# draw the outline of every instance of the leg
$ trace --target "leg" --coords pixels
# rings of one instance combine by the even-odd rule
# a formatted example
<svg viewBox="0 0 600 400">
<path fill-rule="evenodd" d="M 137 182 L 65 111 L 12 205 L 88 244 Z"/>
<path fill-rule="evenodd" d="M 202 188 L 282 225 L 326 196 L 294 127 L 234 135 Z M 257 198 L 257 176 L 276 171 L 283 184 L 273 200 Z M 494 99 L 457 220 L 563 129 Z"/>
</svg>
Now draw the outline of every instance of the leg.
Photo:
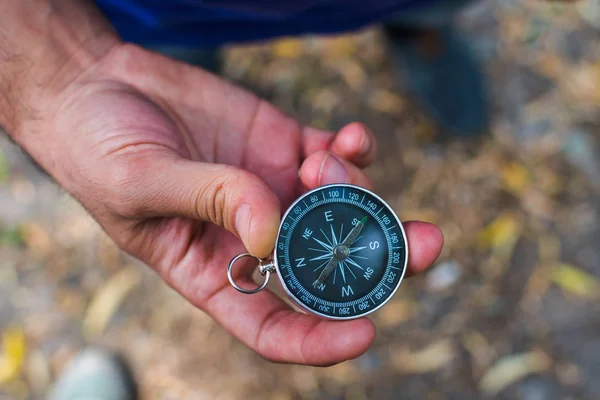
<svg viewBox="0 0 600 400">
<path fill-rule="evenodd" d="M 476 59 L 463 39 L 452 26 L 452 19 L 455 14 L 472 0 L 443 0 L 427 6 L 416 7 L 408 12 L 396 15 L 385 23 L 384 30 L 390 51 L 399 73 L 411 93 L 430 116 L 446 131 L 458 136 L 472 136 L 482 133 L 487 128 L 488 120 L 487 98 L 483 75 Z"/>
</svg>

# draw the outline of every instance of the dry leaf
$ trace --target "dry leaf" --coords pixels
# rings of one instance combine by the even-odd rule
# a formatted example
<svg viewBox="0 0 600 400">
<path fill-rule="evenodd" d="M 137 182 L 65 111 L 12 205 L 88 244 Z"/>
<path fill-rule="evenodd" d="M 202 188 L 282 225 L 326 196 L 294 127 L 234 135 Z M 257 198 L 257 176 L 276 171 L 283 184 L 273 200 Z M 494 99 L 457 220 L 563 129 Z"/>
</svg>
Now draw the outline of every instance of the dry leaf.
<svg viewBox="0 0 600 400">
<path fill-rule="evenodd" d="M 600 90 L 598 89 L 600 86 L 600 65 L 586 63 L 578 66 L 565 75 L 565 89 L 567 96 L 576 102 L 588 105 L 600 105 Z"/>
<path fill-rule="evenodd" d="M 336 36 L 338 37 L 329 38 L 320 41 L 321 49 L 321 54 L 326 58 L 346 58 L 356 51 L 356 43 L 351 36 L 346 35 Z"/>
<path fill-rule="evenodd" d="M 380 309 L 376 315 L 378 323 L 384 327 L 395 327 L 400 324 L 411 318 L 415 315 L 417 307 L 411 302 L 393 300 L 384 307 Z"/>
<path fill-rule="evenodd" d="M 26 351 L 26 344 L 25 337 L 22 330 L 16 327 L 12 327 L 3 331 L 2 336 L 2 352 L 0 356 L 0 384 L 3 384 L 18 378 L 21 372 L 24 363 Z"/>
<path fill-rule="evenodd" d="M 302 51 L 302 41 L 295 39 L 283 39 L 276 42 L 273 47 L 274 54 L 278 57 L 286 58 L 295 59 L 299 57 Z"/>
<path fill-rule="evenodd" d="M 403 348 L 392 352 L 391 357 L 391 361 L 395 369 L 402 372 L 409 373 L 415 373 L 420 374 L 438 370 L 452 361 L 456 355 L 456 350 L 452 341 L 448 339 L 442 339 L 418 351 L 412 352 L 407 348 Z"/>
<path fill-rule="evenodd" d="M 503 213 L 481 231 L 478 236 L 478 244 L 481 249 L 487 249 L 491 248 L 493 252 L 500 255 L 511 251 L 520 235 L 521 229 L 520 223 L 512 213 Z"/>
<path fill-rule="evenodd" d="M 555 235 L 549 234 L 538 237 L 538 251 L 540 263 L 530 275 L 525 291 L 524 300 L 529 301 L 533 300 L 538 302 L 544 295 L 551 284 L 551 272 L 549 267 L 556 264 L 560 256 L 561 246 L 560 239 Z"/>
<path fill-rule="evenodd" d="M 139 282 L 140 278 L 140 274 L 137 268 L 133 267 L 127 267 L 112 276 L 96 293 L 87 309 L 83 324 L 83 329 L 84 335 L 88 338 L 96 337 L 102 333 L 110 320 L 127 295 Z"/>
<path fill-rule="evenodd" d="M 503 166 L 501 170 L 501 174 L 503 181 L 504 185 L 508 191 L 518 195 L 530 186 L 531 184 L 530 174 L 525 167 L 518 163 L 514 162 L 507 165 Z"/>
<path fill-rule="evenodd" d="M 51 381 L 51 377 L 49 363 L 47 359 L 42 352 L 38 350 L 35 350 L 30 353 L 25 367 L 27 380 L 33 392 L 37 394 L 43 394 L 47 389 Z"/>
<path fill-rule="evenodd" d="M 600 296 L 600 280 L 596 277 L 572 265 L 562 263 L 554 268 L 552 275 L 552 281 L 562 289 L 566 291 L 582 297 L 594 298 Z"/>
<path fill-rule="evenodd" d="M 53 246 L 52 240 L 48 234 L 39 224 L 31 222 L 24 224 L 21 228 L 21 232 L 23 240 L 32 252 L 40 256 L 44 256 L 50 252 Z"/>
<path fill-rule="evenodd" d="M 363 69 L 358 62 L 347 60 L 343 65 L 340 71 L 344 80 L 353 91 L 359 91 L 363 86 L 367 78 L 366 74 Z"/>
<path fill-rule="evenodd" d="M 540 351 L 532 351 L 532 352 L 507 356 L 501 359 L 484 374 L 479 384 L 480 390 L 489 395 L 494 395 L 500 392 L 509 386 L 532 373 L 537 373 L 545 370 L 549 368 L 551 364 L 551 359 L 544 353 Z"/>
<path fill-rule="evenodd" d="M 480 333 L 475 331 L 463 335 L 462 339 L 462 343 L 465 348 L 470 354 L 474 361 L 478 367 L 482 368 L 489 365 L 492 352 L 488 340 Z"/>
<path fill-rule="evenodd" d="M 386 90 L 382 89 L 377 89 L 369 96 L 368 100 L 370 107 L 377 111 L 384 113 L 397 114 L 401 113 L 405 106 L 405 102 L 401 97 Z"/>
</svg>

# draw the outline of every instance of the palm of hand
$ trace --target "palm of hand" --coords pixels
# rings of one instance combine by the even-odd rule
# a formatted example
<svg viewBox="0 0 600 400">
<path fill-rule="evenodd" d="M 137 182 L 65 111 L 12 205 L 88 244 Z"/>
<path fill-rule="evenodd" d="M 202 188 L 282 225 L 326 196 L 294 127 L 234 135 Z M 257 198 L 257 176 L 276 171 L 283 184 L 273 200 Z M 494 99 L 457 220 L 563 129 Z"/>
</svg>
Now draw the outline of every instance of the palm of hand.
<svg viewBox="0 0 600 400">
<path fill-rule="evenodd" d="M 295 312 L 273 293 L 266 291 L 249 297 L 235 291 L 228 283 L 225 269 L 232 256 L 248 248 L 255 255 L 266 257 L 274 243 L 281 207 L 286 208 L 303 189 L 326 183 L 328 163 L 335 158 L 344 165 L 347 175 L 339 178 L 367 187 L 368 180 L 355 164 L 366 165 L 373 156 L 373 145 L 364 146 L 371 136 L 358 125 L 349 126 L 336 137 L 331 133 L 303 127 L 256 97 L 198 69 L 126 45 L 114 51 L 78 81 L 54 122 L 56 131 L 73 135 L 69 150 L 70 175 L 60 182 L 85 206 L 119 245 L 154 268 L 164 280 L 193 303 L 208 313 L 234 335 L 265 357 L 277 361 L 324 365 L 355 357 L 365 351 L 374 336 L 373 324 L 366 319 L 340 323 L 327 321 Z M 421 262 L 422 269 L 435 260 L 441 246 L 438 233 L 438 237 Z M 253 205 L 249 222 L 235 213 L 245 203 Z M 251 280 L 247 272 L 238 278 L 250 285 Z M 323 337 L 337 337 L 334 344 Z M 88 193 L 101 193 L 92 198 Z"/>
</svg>

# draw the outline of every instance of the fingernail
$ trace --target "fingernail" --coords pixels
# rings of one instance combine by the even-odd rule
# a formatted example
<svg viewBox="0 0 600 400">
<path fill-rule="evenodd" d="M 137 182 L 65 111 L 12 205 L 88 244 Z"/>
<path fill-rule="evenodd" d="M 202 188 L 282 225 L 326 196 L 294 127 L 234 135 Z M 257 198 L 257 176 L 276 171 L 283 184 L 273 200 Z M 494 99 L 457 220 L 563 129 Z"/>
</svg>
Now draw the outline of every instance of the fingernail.
<svg viewBox="0 0 600 400">
<path fill-rule="evenodd" d="M 248 237 L 250 227 L 251 217 L 251 208 L 249 204 L 243 204 L 238 207 L 236 214 L 235 227 L 238 234 L 243 241 Z"/>
<path fill-rule="evenodd" d="M 324 158 L 321 165 L 321 169 L 319 175 L 319 185 L 323 185 L 335 183 L 348 183 L 348 171 L 335 155 L 328 153 Z"/>
<path fill-rule="evenodd" d="M 361 142 L 359 148 L 360 154 L 362 155 L 366 154 L 370 151 L 372 143 L 371 142 L 371 137 L 367 128 L 363 127 L 363 129 L 361 133 Z"/>
</svg>

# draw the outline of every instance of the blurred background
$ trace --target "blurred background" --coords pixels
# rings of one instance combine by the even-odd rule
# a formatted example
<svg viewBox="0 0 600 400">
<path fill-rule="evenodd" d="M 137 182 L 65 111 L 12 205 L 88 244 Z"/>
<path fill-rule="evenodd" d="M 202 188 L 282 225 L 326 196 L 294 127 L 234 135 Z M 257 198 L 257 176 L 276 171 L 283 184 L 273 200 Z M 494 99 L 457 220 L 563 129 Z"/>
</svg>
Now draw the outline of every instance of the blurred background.
<svg viewBox="0 0 600 400">
<path fill-rule="evenodd" d="M 147 268 L 120 252 L 78 205 L 38 171 L 6 137 L 0 140 L 0 399 L 41 399 L 52 379 L 85 344 L 101 344 L 122 352 L 133 366 L 144 399 L 345 399 L 352 400 L 375 399 L 600 399 L 600 151 L 598 133 L 600 121 L 600 32 L 583 22 L 575 7 L 549 2 L 505 0 L 479 2 L 460 16 L 460 24 L 485 62 L 492 92 L 494 118 L 489 134 L 483 138 L 468 141 L 445 138 L 412 102 L 396 79 L 377 28 L 335 38 L 306 38 L 226 49 L 226 76 L 270 100 L 305 123 L 334 130 L 355 119 L 367 123 L 378 136 L 380 152 L 376 163 L 368 171 L 377 191 L 398 213 L 402 220 L 419 219 L 436 223 L 445 231 L 446 247 L 431 272 L 406 281 L 391 302 L 372 316 L 379 333 L 372 348 L 360 358 L 327 369 L 271 364 L 252 353 L 204 315 L 169 289 Z"/>
</svg>

